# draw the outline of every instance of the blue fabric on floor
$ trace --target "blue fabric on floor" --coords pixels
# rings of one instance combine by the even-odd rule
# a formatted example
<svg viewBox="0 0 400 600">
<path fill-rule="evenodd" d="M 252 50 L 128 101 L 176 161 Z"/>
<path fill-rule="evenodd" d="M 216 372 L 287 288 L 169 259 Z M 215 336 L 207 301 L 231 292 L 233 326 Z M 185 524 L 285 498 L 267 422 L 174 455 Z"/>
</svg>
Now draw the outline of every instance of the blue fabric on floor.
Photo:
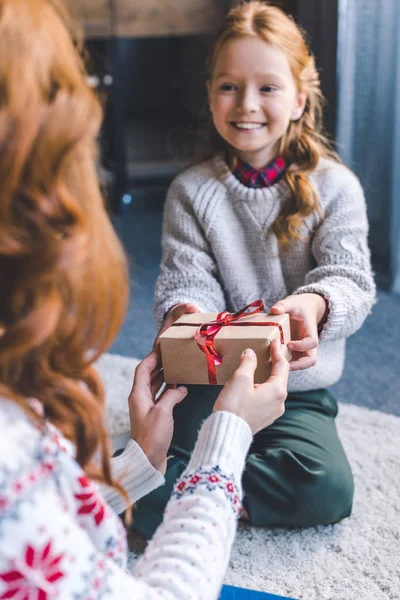
<svg viewBox="0 0 400 600">
<path fill-rule="evenodd" d="M 278 596 L 262 592 L 241 588 L 230 586 L 223 586 L 220 598 L 220 600 L 283 600 L 295 600 L 293 599 L 289 599 L 286 597 Z"/>
</svg>

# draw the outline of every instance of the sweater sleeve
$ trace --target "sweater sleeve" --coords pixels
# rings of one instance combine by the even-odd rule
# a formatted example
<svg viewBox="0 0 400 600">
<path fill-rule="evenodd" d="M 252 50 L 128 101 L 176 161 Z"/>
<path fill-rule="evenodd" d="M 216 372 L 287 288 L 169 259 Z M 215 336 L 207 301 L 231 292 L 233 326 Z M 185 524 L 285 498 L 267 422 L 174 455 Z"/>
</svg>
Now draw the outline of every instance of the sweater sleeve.
<svg viewBox="0 0 400 600">
<path fill-rule="evenodd" d="M 165 598 L 177 600 L 188 598 L 199 600 L 216 600 L 219 595 L 235 534 L 241 499 L 241 479 L 245 458 L 251 443 L 252 435 L 248 424 L 232 413 L 218 412 L 211 415 L 202 426 L 197 443 L 187 468 L 175 486 L 174 491 L 165 511 L 163 522 L 148 545 L 145 553 L 135 566 L 134 574 L 141 581 L 145 581 L 153 588 L 157 588 L 163 581 Z"/>
<path fill-rule="evenodd" d="M 346 168 L 346 177 L 343 183 L 327 201 L 323 220 L 313 237 L 312 252 L 317 265 L 306 276 L 305 284 L 294 292 L 295 294 L 310 293 L 317 293 L 322 295 L 328 303 L 328 315 L 320 335 L 320 339 L 331 340 L 348 337 L 360 328 L 376 300 L 376 290 L 371 267 L 368 243 L 368 226 L 365 197 L 358 179 Z"/>
<path fill-rule="evenodd" d="M 183 477 L 177 483 L 163 522 L 142 558 L 135 567 L 133 576 L 125 570 L 122 563 L 112 557 L 114 550 L 108 539 L 102 539 L 98 525 L 107 513 L 91 504 L 92 490 L 86 486 L 86 492 L 78 496 L 81 508 L 76 516 L 68 506 L 71 490 L 67 482 L 63 485 L 45 465 L 35 476 L 46 477 L 41 485 L 37 479 L 30 479 L 30 494 L 20 486 L 13 496 L 11 506 L 5 506 L 0 515 L 0 597 L 85 598 L 119 600 L 154 600 L 162 597 L 166 600 L 217 600 L 234 537 L 240 497 L 240 480 L 246 454 L 251 442 L 251 433 L 247 424 L 233 414 L 220 412 L 211 416 L 202 427 L 194 454 Z M 90 528 L 91 536 L 79 520 L 96 518 Z M 123 545 L 114 551 L 121 554 Z"/>
<path fill-rule="evenodd" d="M 159 471 L 157 471 L 149 461 L 140 446 L 132 439 L 130 439 L 123 453 L 118 456 L 111 459 L 111 468 L 114 479 L 120 482 L 129 496 L 130 504 L 134 504 L 137 500 L 146 495 L 164 483 L 164 478 Z M 102 495 L 114 511 L 118 514 L 122 513 L 127 507 L 126 502 L 115 489 L 103 485 L 99 485 Z"/>
<path fill-rule="evenodd" d="M 218 269 L 204 230 L 193 207 L 194 202 L 181 179 L 177 178 L 172 184 L 168 192 L 164 212 L 162 243 L 163 252 L 160 271 L 155 290 L 155 304 L 154 309 L 157 325 L 161 325 L 168 310 L 176 304 L 190 302 L 197 304 L 202 312 L 219 312 L 225 310 L 226 303 L 223 291 L 218 278 Z M 197 186 L 192 186 L 195 191 Z"/>
</svg>

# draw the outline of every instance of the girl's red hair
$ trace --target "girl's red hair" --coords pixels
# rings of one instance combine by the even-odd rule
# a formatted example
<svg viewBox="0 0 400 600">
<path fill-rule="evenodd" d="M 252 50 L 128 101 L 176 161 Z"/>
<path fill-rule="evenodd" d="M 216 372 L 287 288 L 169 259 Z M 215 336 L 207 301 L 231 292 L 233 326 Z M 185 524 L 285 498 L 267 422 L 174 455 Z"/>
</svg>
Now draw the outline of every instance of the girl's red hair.
<svg viewBox="0 0 400 600">
<path fill-rule="evenodd" d="M 218 53 L 223 44 L 230 40 L 245 36 L 256 36 L 266 42 L 279 48 L 288 59 L 298 91 L 308 93 L 305 109 L 300 119 L 291 122 L 286 133 L 281 139 L 279 152 L 291 165 L 286 174 L 285 179 L 291 194 L 291 202 L 273 225 L 273 229 L 278 238 L 282 249 L 287 248 L 292 240 L 300 238 L 301 225 L 305 218 L 315 211 L 319 211 L 318 199 L 308 176 L 316 167 L 321 157 L 339 160 L 323 130 L 323 107 L 325 102 L 320 86 L 320 82 L 313 55 L 309 51 L 303 31 L 293 20 L 280 9 L 260 0 L 251 0 L 242 2 L 230 11 L 221 25 L 210 53 L 208 64 L 208 79 L 212 79 L 214 67 Z M 212 126 L 209 141 L 209 149 L 211 153 L 224 148 L 224 143 Z"/>
</svg>

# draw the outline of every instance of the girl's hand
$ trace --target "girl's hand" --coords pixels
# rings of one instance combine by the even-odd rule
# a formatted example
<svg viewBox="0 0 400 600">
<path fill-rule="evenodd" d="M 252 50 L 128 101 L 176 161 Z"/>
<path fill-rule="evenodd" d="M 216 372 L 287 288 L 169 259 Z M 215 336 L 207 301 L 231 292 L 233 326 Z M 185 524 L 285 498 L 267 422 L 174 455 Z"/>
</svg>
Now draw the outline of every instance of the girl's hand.
<svg viewBox="0 0 400 600">
<path fill-rule="evenodd" d="M 289 313 L 290 317 L 292 341 L 287 345 L 292 353 L 292 358 L 290 362 L 290 371 L 302 370 L 314 366 L 317 361 L 318 333 L 318 325 L 325 313 L 326 307 L 325 300 L 321 295 L 312 293 L 293 295 L 289 296 L 273 305 L 270 310 L 270 314 L 278 314 Z"/>
<path fill-rule="evenodd" d="M 156 401 L 156 396 L 164 382 L 163 375 L 156 352 L 152 351 L 137 367 L 135 373 L 133 387 L 129 397 L 129 404 L 131 436 L 140 446 L 153 466 L 164 475 L 166 470 L 168 449 L 170 445 L 173 433 L 173 409 L 175 405 L 183 400 L 187 393 L 187 389 L 183 387 L 174 388 L 169 386 Z"/>
<path fill-rule="evenodd" d="M 159 343 L 159 339 L 162 333 L 163 333 L 178 319 L 185 314 L 192 313 L 196 313 L 201 311 L 195 304 L 191 303 L 184 303 L 182 304 L 178 304 L 172 307 L 167 314 L 165 320 L 158 333 L 153 346 L 153 349 L 157 354 L 160 358 Z"/>
<path fill-rule="evenodd" d="M 253 435 L 264 428 L 270 425 L 284 413 L 284 402 L 287 396 L 287 385 L 289 369 L 289 365 L 282 351 L 282 344 L 276 339 L 271 342 L 270 350 L 272 363 L 272 370 L 269 378 L 264 384 L 254 384 L 254 374 L 257 364 L 257 359 L 255 353 L 249 349 L 242 354 L 239 366 L 223 388 L 214 405 L 214 411 L 220 410 L 234 413 L 244 419 L 250 425 Z"/>
</svg>

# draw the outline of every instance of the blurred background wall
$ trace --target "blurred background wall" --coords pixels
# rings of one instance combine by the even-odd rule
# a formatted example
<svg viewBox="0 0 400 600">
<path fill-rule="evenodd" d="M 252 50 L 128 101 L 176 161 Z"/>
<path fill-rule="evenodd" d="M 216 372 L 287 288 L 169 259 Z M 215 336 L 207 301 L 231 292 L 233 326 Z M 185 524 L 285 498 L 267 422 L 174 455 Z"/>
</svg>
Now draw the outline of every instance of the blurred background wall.
<svg viewBox="0 0 400 600">
<path fill-rule="evenodd" d="M 400 0 L 339 0 L 338 29 L 338 86 L 337 135 L 338 148 L 345 163 L 357 173 L 365 190 L 371 229 L 370 242 L 374 263 L 381 285 L 400 294 L 400 39 L 399 35 L 400 17 Z"/>
<path fill-rule="evenodd" d="M 190 163 L 198 129 L 202 127 L 207 116 L 204 65 L 208 48 L 216 26 L 236 0 L 91 0 L 69 0 L 70 7 L 85 29 L 90 56 L 88 66 L 94 83 L 103 97 L 106 117 L 102 137 L 102 158 L 111 212 L 118 214 L 134 211 L 139 206 L 151 212 L 162 205 L 167 187 L 174 176 Z M 371 227 L 370 242 L 374 267 L 380 287 L 400 294 L 400 204 L 398 191 L 400 187 L 400 43 L 399 38 L 400 0 L 272 0 L 270 4 L 276 4 L 292 15 L 306 31 L 319 68 L 323 91 L 328 100 L 325 115 L 325 127 L 336 143 L 342 159 L 359 177 L 365 190 Z"/>
</svg>

